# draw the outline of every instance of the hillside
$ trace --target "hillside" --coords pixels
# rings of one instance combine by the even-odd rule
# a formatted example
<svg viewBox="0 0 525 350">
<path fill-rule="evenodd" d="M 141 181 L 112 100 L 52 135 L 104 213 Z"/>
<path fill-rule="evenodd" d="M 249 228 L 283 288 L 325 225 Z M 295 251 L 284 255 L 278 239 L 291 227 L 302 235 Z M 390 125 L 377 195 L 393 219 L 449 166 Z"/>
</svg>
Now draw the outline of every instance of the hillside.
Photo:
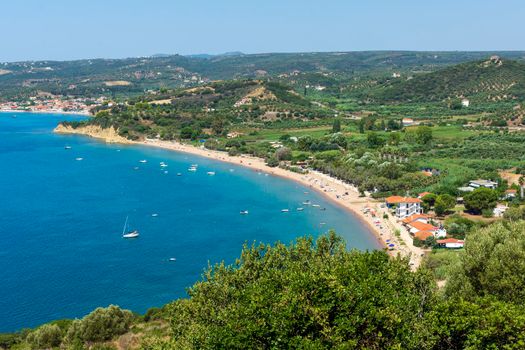
<svg viewBox="0 0 525 350">
<path fill-rule="evenodd" d="M 476 101 L 491 102 L 510 100 L 523 100 L 525 96 L 525 64 L 517 61 L 502 59 L 496 55 L 488 59 L 459 64 L 426 74 L 416 74 L 404 79 L 392 79 L 378 85 L 369 92 L 368 97 L 378 101 L 415 102 L 432 102 L 465 98 Z"/>
<path fill-rule="evenodd" d="M 159 136 L 163 139 L 185 138 L 190 139 L 204 138 L 209 135 L 224 135 L 230 125 L 242 123 L 256 125 L 283 120 L 308 120 L 325 117 L 333 112 L 314 105 L 286 85 L 258 80 L 233 80 L 215 82 L 192 88 L 170 90 L 166 89 L 138 97 L 121 104 L 104 104 L 96 110 L 96 117 L 80 125 L 87 124 L 96 125 L 106 128 L 113 126 L 121 136 L 131 139 Z"/>
<path fill-rule="evenodd" d="M 395 72 L 411 73 L 416 72 L 429 72 L 454 64 L 475 60 L 479 60 L 492 54 L 487 52 L 415 52 L 393 51 L 372 51 L 366 52 L 292 53 L 277 53 L 245 55 L 241 54 L 213 56 L 203 55 L 190 56 L 172 55 L 119 59 L 92 59 L 72 61 L 31 61 L 0 64 L 0 94 L 4 100 L 22 98 L 36 94 L 39 90 L 53 94 L 90 97 L 103 95 L 128 96 L 138 95 L 146 90 L 164 87 L 175 88 L 193 86 L 219 79 L 272 77 L 282 74 L 307 73 L 328 74 L 339 79 L 347 79 L 358 75 L 390 76 Z M 523 60 L 525 52 L 499 52 L 495 53 L 505 58 Z"/>
</svg>

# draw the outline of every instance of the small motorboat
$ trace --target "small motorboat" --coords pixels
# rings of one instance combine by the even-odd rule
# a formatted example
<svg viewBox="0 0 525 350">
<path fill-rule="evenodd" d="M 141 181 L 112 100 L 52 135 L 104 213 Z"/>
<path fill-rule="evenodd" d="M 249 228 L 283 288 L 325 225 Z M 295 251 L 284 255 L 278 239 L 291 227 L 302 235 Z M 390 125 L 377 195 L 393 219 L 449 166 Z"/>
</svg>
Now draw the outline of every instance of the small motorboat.
<svg viewBox="0 0 525 350">
<path fill-rule="evenodd" d="M 73 148 L 70 146 L 66 146 L 65 145 L 64 149 L 68 150 Z"/>
<path fill-rule="evenodd" d="M 304 208 L 300 207 L 296 209 L 298 210 L 296 211 L 304 211 Z"/>
<path fill-rule="evenodd" d="M 136 170 L 139 170 L 139 167 L 136 166 L 132 169 Z"/>
<path fill-rule="evenodd" d="M 318 204 L 313 204 L 312 207 L 320 207 L 320 205 Z"/>
<path fill-rule="evenodd" d="M 307 201 L 302 202 L 303 205 L 311 205 L 311 203 L 308 199 Z"/>
<path fill-rule="evenodd" d="M 175 175 L 179 176 L 182 176 L 182 173 L 178 173 Z"/>
<path fill-rule="evenodd" d="M 177 261 L 176 260 L 176 258 L 172 257 L 173 258 L 169 258 L 168 261 L 173 262 Z"/>
<path fill-rule="evenodd" d="M 78 157 L 74 159 L 77 161 L 81 161 L 84 159 L 82 157 Z"/>
<path fill-rule="evenodd" d="M 168 167 L 168 165 L 164 163 L 159 165 L 163 168 L 166 167 Z"/>
<path fill-rule="evenodd" d="M 207 172 L 207 175 L 212 176 L 216 175 L 215 174 L 215 172 L 211 171 Z"/>
<path fill-rule="evenodd" d="M 189 169 L 188 167 L 188 171 L 192 172 L 196 172 L 197 170 L 198 169 L 194 167 L 190 167 Z"/>
<path fill-rule="evenodd" d="M 147 163 L 147 160 L 146 160 L 142 159 L 144 160 L 139 160 L 140 163 Z"/>
<path fill-rule="evenodd" d="M 248 210 L 243 210 L 239 212 L 241 213 L 239 214 L 243 215 L 247 215 L 249 213 Z"/>
<path fill-rule="evenodd" d="M 288 213 L 289 211 L 289 209 L 282 209 L 281 212 L 284 213 Z"/>
<path fill-rule="evenodd" d="M 320 225 L 322 226 L 327 224 L 325 222 L 321 222 Z"/>
<path fill-rule="evenodd" d="M 156 213 L 151 214 L 152 217 L 158 217 L 158 214 Z"/>
</svg>

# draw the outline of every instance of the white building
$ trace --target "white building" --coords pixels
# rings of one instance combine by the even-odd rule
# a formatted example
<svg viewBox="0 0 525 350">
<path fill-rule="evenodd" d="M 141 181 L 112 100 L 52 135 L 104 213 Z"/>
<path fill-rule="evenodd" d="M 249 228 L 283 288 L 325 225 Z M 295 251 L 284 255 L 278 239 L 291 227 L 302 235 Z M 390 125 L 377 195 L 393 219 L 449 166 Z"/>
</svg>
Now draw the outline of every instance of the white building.
<svg viewBox="0 0 525 350">
<path fill-rule="evenodd" d="M 390 208 L 395 207 L 395 214 L 397 218 L 402 219 L 412 215 L 418 214 L 422 214 L 421 200 L 417 198 L 396 196 L 393 196 L 386 198 L 386 205 Z"/>
<path fill-rule="evenodd" d="M 473 188 L 478 188 L 483 187 L 491 189 L 496 189 L 498 185 L 498 183 L 490 180 L 477 179 L 479 180 L 473 180 L 469 182 L 469 186 Z"/>
</svg>

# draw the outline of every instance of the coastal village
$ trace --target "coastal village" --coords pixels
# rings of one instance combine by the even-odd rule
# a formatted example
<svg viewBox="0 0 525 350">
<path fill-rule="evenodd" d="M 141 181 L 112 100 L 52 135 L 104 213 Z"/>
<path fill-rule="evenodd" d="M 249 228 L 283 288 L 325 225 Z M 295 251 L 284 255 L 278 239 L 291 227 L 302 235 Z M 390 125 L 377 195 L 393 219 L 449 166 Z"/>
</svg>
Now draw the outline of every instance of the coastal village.
<svg viewBox="0 0 525 350">
<path fill-rule="evenodd" d="M 107 100 L 105 97 L 93 98 L 74 97 L 54 96 L 50 94 L 38 94 L 40 95 L 30 97 L 26 100 L 18 101 L 0 102 L 0 111 L 16 111 L 52 113 L 66 113 L 89 114 L 89 110 L 94 107 L 99 106 Z"/>
</svg>

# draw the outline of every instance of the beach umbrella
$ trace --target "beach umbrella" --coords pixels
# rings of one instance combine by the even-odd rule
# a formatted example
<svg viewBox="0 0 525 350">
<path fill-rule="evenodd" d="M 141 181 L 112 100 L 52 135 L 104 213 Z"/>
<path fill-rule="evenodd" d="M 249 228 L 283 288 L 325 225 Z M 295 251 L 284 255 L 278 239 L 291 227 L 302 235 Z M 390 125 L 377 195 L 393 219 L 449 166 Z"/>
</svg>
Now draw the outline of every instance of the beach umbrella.
<svg viewBox="0 0 525 350">
<path fill-rule="evenodd" d="M 394 245 L 396 244 L 392 244 L 392 243 L 387 246 L 392 247 L 396 246 Z"/>
</svg>

